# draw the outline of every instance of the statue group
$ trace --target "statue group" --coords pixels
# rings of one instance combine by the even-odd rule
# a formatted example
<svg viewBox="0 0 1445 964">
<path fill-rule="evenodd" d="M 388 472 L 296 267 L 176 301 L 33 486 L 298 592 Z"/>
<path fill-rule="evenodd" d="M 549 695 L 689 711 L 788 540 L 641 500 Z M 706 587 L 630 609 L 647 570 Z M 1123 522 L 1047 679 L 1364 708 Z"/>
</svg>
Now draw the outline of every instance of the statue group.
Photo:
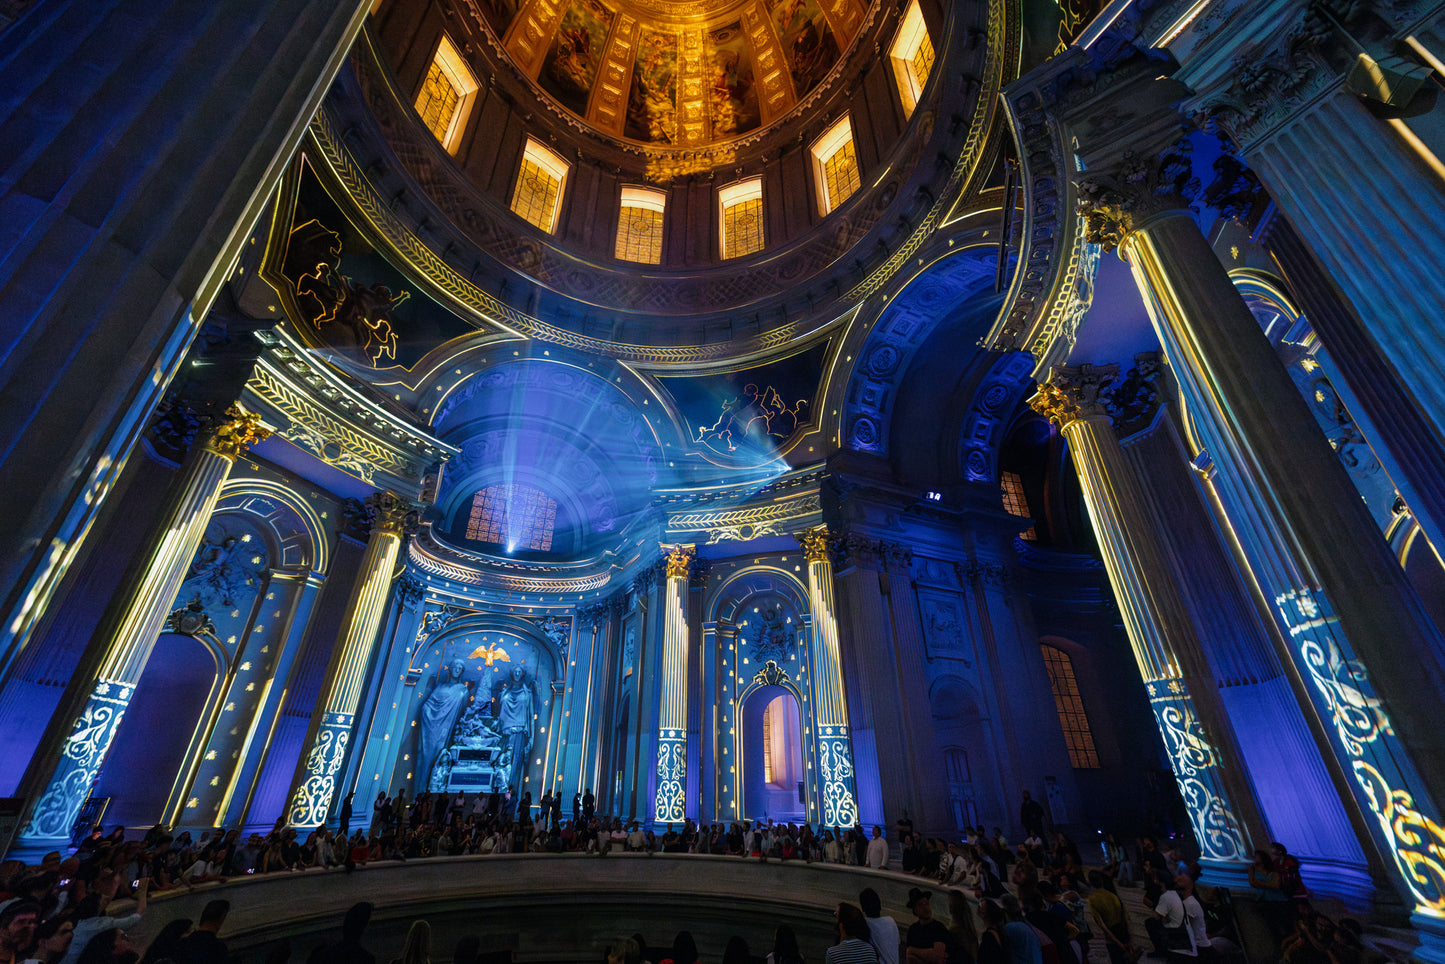
<svg viewBox="0 0 1445 964">
<path fill-rule="evenodd" d="M 467 664 L 461 658 L 444 662 L 418 714 L 417 791 L 445 792 L 457 789 L 479 792 L 498 792 L 507 789 L 520 796 L 534 737 L 536 700 L 531 679 L 520 662 L 486 692 L 472 693 L 477 681 L 466 679 Z"/>
</svg>

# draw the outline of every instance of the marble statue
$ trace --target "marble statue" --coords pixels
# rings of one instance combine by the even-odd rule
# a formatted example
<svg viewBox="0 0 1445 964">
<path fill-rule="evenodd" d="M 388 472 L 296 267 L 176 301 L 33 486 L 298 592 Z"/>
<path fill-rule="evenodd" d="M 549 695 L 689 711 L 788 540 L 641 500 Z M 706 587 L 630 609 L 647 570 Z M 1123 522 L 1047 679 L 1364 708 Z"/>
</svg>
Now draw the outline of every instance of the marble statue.
<svg viewBox="0 0 1445 964">
<path fill-rule="evenodd" d="M 508 751 L 509 763 L 508 784 L 516 793 L 520 794 L 528 756 L 532 748 L 534 703 L 532 689 L 521 663 L 512 666 L 509 676 L 503 683 L 503 687 L 499 695 L 498 726 Z"/>
<path fill-rule="evenodd" d="M 420 709 L 418 717 L 419 739 L 415 773 L 418 786 L 426 789 L 431 787 L 431 774 L 442 751 L 449 745 L 453 727 L 466 703 L 472 683 L 463 679 L 466 667 L 464 660 L 454 659 L 442 665 L 435 684 Z"/>
</svg>

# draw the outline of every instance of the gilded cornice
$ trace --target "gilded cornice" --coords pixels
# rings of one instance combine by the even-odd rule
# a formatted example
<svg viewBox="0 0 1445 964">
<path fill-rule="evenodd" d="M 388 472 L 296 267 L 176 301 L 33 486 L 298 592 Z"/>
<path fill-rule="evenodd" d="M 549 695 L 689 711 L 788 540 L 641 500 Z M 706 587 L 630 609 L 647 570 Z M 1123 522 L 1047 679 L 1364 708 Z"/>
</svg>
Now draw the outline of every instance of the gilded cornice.
<svg viewBox="0 0 1445 964">
<path fill-rule="evenodd" d="M 417 570 L 456 583 L 507 592 L 545 594 L 556 596 L 573 595 L 600 590 L 612 583 L 616 570 L 609 555 L 577 563 L 558 564 L 509 560 L 473 553 L 440 542 L 433 536 L 430 525 L 424 525 L 408 545 L 408 563 Z"/>
<path fill-rule="evenodd" d="M 712 545 L 726 541 L 746 541 L 767 536 L 786 536 L 796 529 L 798 523 L 813 520 L 821 510 L 820 494 L 816 489 L 762 503 L 726 508 L 684 510 L 669 516 L 667 526 L 668 534 L 705 533 L 704 545 Z"/>
<path fill-rule="evenodd" d="M 275 434 L 310 452 L 324 462 L 371 485 L 392 489 L 414 498 L 421 496 L 425 479 L 458 451 L 420 428 L 384 411 L 346 383 L 329 365 L 315 363 L 286 328 L 257 331 L 256 336 L 264 347 L 243 393 L 247 406 L 261 413 L 267 423 L 277 426 Z"/>
</svg>

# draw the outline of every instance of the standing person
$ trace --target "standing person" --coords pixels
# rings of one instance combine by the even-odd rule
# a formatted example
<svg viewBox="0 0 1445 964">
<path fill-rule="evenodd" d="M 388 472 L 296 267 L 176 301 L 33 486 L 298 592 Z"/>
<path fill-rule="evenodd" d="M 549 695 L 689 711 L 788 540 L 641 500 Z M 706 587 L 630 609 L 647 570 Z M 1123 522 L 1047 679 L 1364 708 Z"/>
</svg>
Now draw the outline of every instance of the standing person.
<svg viewBox="0 0 1445 964">
<path fill-rule="evenodd" d="M 867 920 L 872 941 L 876 948 L 882 964 L 899 964 L 900 934 L 897 922 L 891 917 L 882 915 L 880 897 L 873 888 L 866 888 L 859 894 L 859 904 Z"/>
<path fill-rule="evenodd" d="M 1121 900 L 1108 884 L 1108 879 L 1102 871 L 1092 870 L 1088 874 L 1089 883 L 1093 889 L 1087 900 L 1087 905 L 1102 934 L 1111 964 L 1124 964 L 1128 959 L 1131 949 L 1127 917 Z"/>
<path fill-rule="evenodd" d="M 582 814 L 584 821 L 590 824 L 595 814 L 596 799 L 590 787 L 586 788 L 582 798 Z"/>
<path fill-rule="evenodd" d="M 1023 798 L 1020 811 L 1020 821 L 1024 828 L 1026 836 L 1043 838 L 1044 832 L 1044 811 L 1042 805 L 1032 798 L 1029 791 L 1025 790 L 1021 793 Z"/>
<path fill-rule="evenodd" d="M 825 964 L 879 964 L 880 959 L 877 950 L 870 940 L 869 924 L 862 911 L 856 906 L 845 902 L 839 904 L 835 914 L 838 932 L 838 943 L 828 949 L 825 956 Z"/>
<path fill-rule="evenodd" d="M 0 911 L 0 960 L 19 962 L 34 943 L 41 908 L 38 902 L 22 898 L 9 901 Z"/>
<path fill-rule="evenodd" d="M 347 911 L 343 921 L 341 941 L 317 948 L 307 959 L 307 964 L 375 964 L 375 957 L 361 946 L 361 936 L 371 917 L 373 906 L 370 902 L 363 901 L 355 904 Z"/>
<path fill-rule="evenodd" d="M 930 892 L 917 887 L 909 889 L 908 906 L 917 919 L 906 932 L 907 964 L 949 964 L 948 946 L 951 940 L 947 927 L 935 918 L 932 913 Z"/>
<path fill-rule="evenodd" d="M 766 959 L 766 964 L 804 964 L 804 960 L 798 944 L 795 932 L 789 924 L 782 924 L 777 927 L 772 948 Z"/>
<path fill-rule="evenodd" d="M 866 852 L 866 866 L 875 869 L 886 869 L 889 857 L 889 850 L 882 828 L 876 825 L 873 829 L 873 839 L 868 842 Z"/>
<path fill-rule="evenodd" d="M 203 909 L 197 928 L 177 945 L 174 964 L 211 964 L 218 961 L 228 961 L 229 957 L 225 942 L 218 937 L 218 933 L 223 925 L 230 908 L 229 900 L 217 899 L 207 903 Z"/>
<path fill-rule="evenodd" d="M 428 922 L 424 920 L 418 920 L 413 922 L 407 936 L 401 957 L 393 959 L 392 964 L 430 964 L 430 927 Z"/>
<path fill-rule="evenodd" d="M 1004 929 L 1006 918 L 1001 907 L 994 899 L 986 898 L 980 901 L 979 910 L 984 929 L 980 937 L 977 958 L 978 964 L 1010 964 L 1010 956 Z"/>
<path fill-rule="evenodd" d="M 950 922 L 948 929 L 951 939 L 950 947 L 962 962 L 970 964 L 978 957 L 979 939 L 967 897 L 962 890 L 954 888 L 947 891 L 948 907 Z"/>
<path fill-rule="evenodd" d="M 353 813 L 353 801 L 355 794 L 354 790 L 344 796 L 339 816 L 338 836 L 344 839 L 349 837 L 349 828 Z"/>
<path fill-rule="evenodd" d="M 1042 945 L 1033 927 L 1023 921 L 1020 904 L 1016 896 L 1010 893 L 1003 896 L 1000 903 L 1006 921 L 1003 926 L 1003 932 L 1010 959 L 1015 964 L 1043 964 Z"/>
<path fill-rule="evenodd" d="M 582 810 L 582 794 L 580 790 L 574 794 L 572 805 L 572 819 L 574 824 L 580 823 Z"/>
</svg>

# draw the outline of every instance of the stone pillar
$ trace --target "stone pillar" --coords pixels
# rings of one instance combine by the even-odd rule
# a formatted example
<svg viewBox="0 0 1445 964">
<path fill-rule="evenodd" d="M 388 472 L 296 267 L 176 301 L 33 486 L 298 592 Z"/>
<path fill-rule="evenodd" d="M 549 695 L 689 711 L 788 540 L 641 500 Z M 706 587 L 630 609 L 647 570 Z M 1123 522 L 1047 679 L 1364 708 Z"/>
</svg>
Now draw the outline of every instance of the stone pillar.
<svg viewBox="0 0 1445 964">
<path fill-rule="evenodd" d="M 658 824 L 682 824 L 686 815 L 686 796 L 688 658 L 689 638 L 687 622 L 689 571 L 696 556 L 696 548 L 691 545 L 666 546 L 666 581 L 664 597 L 662 656 L 653 821 Z"/>
<path fill-rule="evenodd" d="M 1118 375 L 1117 365 L 1056 367 L 1031 401 L 1032 407 L 1058 424 L 1068 442 L 1091 520 L 1163 741 L 1201 849 L 1201 863 L 1207 868 L 1238 879 L 1265 836 L 1233 733 L 1193 622 L 1172 573 L 1166 548 L 1148 515 L 1140 481 L 1129 466 L 1114 432 L 1105 394 Z"/>
<path fill-rule="evenodd" d="M 200 326 L 372 6 L 368 0 L 165 0 L 97 0 L 64 5 L 18 21 L 6 31 L 0 70 L 0 126 L 5 129 L 7 164 L 0 182 L 0 370 L 0 487 L 12 500 L 0 543 L 0 666 L 8 668 L 55 592 Z"/>
<path fill-rule="evenodd" d="M 811 620 L 808 668 L 813 737 L 817 750 L 818 772 L 816 776 L 821 804 L 821 824 L 827 828 L 848 828 L 857 825 L 858 813 L 853 757 L 835 611 L 832 556 L 827 525 L 817 525 L 796 536 L 803 547 L 808 566 L 808 589 Z"/>
<path fill-rule="evenodd" d="M 1412 91 L 1429 67 L 1420 57 L 1388 57 L 1406 49 L 1404 39 L 1412 35 L 1434 45 L 1440 36 L 1440 4 L 1317 4 L 1301 0 L 1254 4 L 1225 29 L 1196 40 L 1174 76 L 1197 93 L 1186 105 L 1197 121 L 1226 131 L 1272 198 L 1363 321 L 1372 350 L 1388 361 L 1401 385 L 1433 427 L 1435 446 L 1445 439 L 1445 328 L 1434 322 L 1445 299 L 1445 278 L 1437 268 L 1445 256 L 1445 238 L 1438 229 L 1445 215 L 1437 142 L 1441 108 L 1426 91 L 1406 101 L 1400 91 Z M 1378 103 L 1383 93 L 1365 81 L 1360 42 L 1394 74 L 1390 108 Z M 1241 36 L 1251 37 L 1246 70 L 1235 69 Z"/>
<path fill-rule="evenodd" d="M 95 782 L 155 643 L 171 611 L 173 603 L 199 547 L 221 489 L 236 459 L 270 432 L 260 427 L 259 417 L 233 406 L 200 444 L 193 448 L 174 487 L 171 509 L 150 547 L 150 555 L 129 591 L 129 599 L 105 645 L 104 654 L 88 698 L 62 748 L 55 771 L 32 808 L 30 818 L 16 840 L 22 853 L 62 848 L 69 843 L 71 826 Z"/>
<path fill-rule="evenodd" d="M 335 793 L 337 779 L 345 764 L 351 733 L 377 634 L 385 608 L 406 519 L 413 506 L 391 493 L 381 492 L 366 499 L 372 528 L 335 649 L 318 723 L 313 721 L 314 735 L 287 814 L 288 823 L 297 828 L 310 828 L 326 824 Z"/>
<path fill-rule="evenodd" d="M 1445 644 L 1278 358 L 1192 218 L 1177 207 L 1189 173 L 1177 148 L 1110 161 L 1111 147 L 1102 156 L 1084 154 L 1088 172 L 1080 181 L 1081 206 L 1093 241 L 1116 244 L 1131 267 L 1177 381 L 1196 436 L 1219 470 L 1218 492 L 1233 533 L 1245 548 L 1257 583 L 1280 624 L 1290 664 L 1300 676 L 1344 770 L 1352 776 L 1355 801 L 1373 820 L 1375 842 L 1394 862 L 1425 939 L 1431 943 L 1445 910 L 1445 839 L 1436 802 L 1445 790 L 1445 730 L 1438 725 L 1438 709 L 1445 701 Z M 1426 960 L 1445 960 L 1445 953 L 1426 948 Z"/>
</svg>

